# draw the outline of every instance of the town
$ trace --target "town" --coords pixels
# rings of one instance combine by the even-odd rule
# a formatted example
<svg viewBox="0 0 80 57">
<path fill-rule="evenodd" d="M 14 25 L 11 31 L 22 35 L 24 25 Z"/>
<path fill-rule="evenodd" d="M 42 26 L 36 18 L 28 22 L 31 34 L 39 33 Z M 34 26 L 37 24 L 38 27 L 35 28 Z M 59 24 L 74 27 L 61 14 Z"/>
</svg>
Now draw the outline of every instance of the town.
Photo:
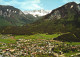
<svg viewBox="0 0 80 57">
<path fill-rule="evenodd" d="M 65 53 L 74 52 L 78 52 L 75 54 L 70 56 L 72 57 L 78 55 L 80 55 L 80 45 L 72 45 L 62 42 L 51 39 L 53 38 L 49 39 L 26 39 L 22 38 L 24 39 L 18 39 L 17 38 L 16 43 L 12 43 L 8 44 L 0 42 L 0 56 L 7 57 L 47 57 L 45 56 L 50 57 L 66 57 L 65 54 Z"/>
</svg>

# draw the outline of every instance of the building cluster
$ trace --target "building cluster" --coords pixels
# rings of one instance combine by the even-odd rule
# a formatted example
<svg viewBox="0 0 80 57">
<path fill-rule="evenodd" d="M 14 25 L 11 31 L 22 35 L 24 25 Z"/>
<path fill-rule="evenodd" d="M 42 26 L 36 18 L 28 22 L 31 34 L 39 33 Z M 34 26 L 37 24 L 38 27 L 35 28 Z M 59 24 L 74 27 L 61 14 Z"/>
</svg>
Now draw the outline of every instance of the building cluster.
<svg viewBox="0 0 80 57">
<path fill-rule="evenodd" d="M 60 52 L 56 54 L 56 52 L 54 52 L 54 49 L 62 46 L 62 45 L 66 47 L 66 46 L 70 46 L 66 44 L 65 44 L 62 42 L 58 43 L 58 41 L 50 40 L 40 39 L 34 40 L 36 39 L 26 39 L 28 40 L 23 39 L 19 39 L 15 41 L 17 42 L 13 44 L 5 44 L 4 42 L 0 48 L 0 52 L 1 56 L 7 57 L 5 56 L 12 57 L 18 57 L 22 56 L 27 57 L 25 56 L 29 57 L 27 56 L 34 57 L 38 55 L 47 54 L 52 54 L 52 56 L 54 56 L 58 57 L 60 55 L 65 54 L 61 51 L 58 51 Z M 77 46 L 73 47 L 73 46 L 70 48 L 76 49 L 74 48 L 80 47 L 80 46 Z M 80 49 L 77 50 L 80 51 Z"/>
</svg>

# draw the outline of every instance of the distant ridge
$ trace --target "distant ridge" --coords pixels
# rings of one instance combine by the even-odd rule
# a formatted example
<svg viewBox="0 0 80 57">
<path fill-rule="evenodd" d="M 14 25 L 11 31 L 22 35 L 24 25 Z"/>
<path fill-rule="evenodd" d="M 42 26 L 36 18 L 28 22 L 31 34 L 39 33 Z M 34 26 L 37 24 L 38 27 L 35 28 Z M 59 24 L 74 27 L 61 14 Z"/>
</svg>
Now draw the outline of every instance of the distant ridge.
<svg viewBox="0 0 80 57">
<path fill-rule="evenodd" d="M 24 11 L 24 14 L 30 14 L 36 17 L 37 16 L 43 16 L 50 13 L 52 11 L 50 10 L 46 10 L 43 9 L 39 10 L 34 10 Z"/>
</svg>

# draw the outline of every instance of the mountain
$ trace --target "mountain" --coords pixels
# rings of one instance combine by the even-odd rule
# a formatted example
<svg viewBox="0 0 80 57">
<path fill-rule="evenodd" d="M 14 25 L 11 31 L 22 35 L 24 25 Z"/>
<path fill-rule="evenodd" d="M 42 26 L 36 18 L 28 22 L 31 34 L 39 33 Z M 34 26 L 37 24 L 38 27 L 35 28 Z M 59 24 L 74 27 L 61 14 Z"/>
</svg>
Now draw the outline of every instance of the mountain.
<svg viewBox="0 0 80 57">
<path fill-rule="evenodd" d="M 54 10 L 52 10 L 52 12 L 44 16 L 39 20 L 38 20 L 35 22 L 31 24 L 28 24 L 24 26 L 20 27 L 5 27 L 7 28 L 4 27 L 0 29 L 0 32 L 4 34 L 8 34 L 6 33 L 11 34 L 25 34 L 29 35 L 39 33 L 46 33 L 50 34 L 59 33 L 63 33 L 63 35 L 60 35 L 62 36 L 54 40 L 61 40 L 62 42 L 63 38 L 65 42 L 66 41 L 70 41 L 69 38 L 70 39 L 74 39 L 72 41 L 78 41 L 80 38 L 80 4 L 78 4 L 74 2 L 69 2 L 71 3 L 68 3 Z M 67 38 L 67 37 L 67 36 L 71 36 L 70 37 Z M 68 33 L 69 34 L 64 34 L 64 33 Z M 68 39 L 68 40 L 65 39 L 66 38 Z"/>
<path fill-rule="evenodd" d="M 77 29 L 80 28 L 80 4 L 78 4 L 74 2 L 70 2 L 54 10 L 52 10 L 52 12 L 48 14 L 41 19 L 36 22 L 35 21 L 32 25 L 31 23 L 31 26 L 34 25 L 32 29 L 34 33 L 35 30 L 35 32 L 48 33 L 53 34 L 51 33 L 62 32 L 72 32 L 72 31 Z M 34 29 L 33 30 L 33 28 L 34 28 Z"/>
<path fill-rule="evenodd" d="M 30 14 L 36 17 L 39 16 L 43 16 L 50 13 L 52 11 L 50 10 L 46 10 L 40 9 L 42 10 L 32 10 L 22 12 L 25 14 Z"/>
<path fill-rule="evenodd" d="M 80 42 L 80 4 L 78 4 L 74 2 L 70 2 L 54 10 L 52 10 L 52 12 L 43 17 L 44 18 L 36 22 L 31 25 L 32 26 L 32 30 L 31 27 L 30 27 L 29 31 L 32 32 L 32 34 L 41 33 L 46 33 L 50 34 L 59 33 L 64 33 L 62 35 L 56 38 L 53 39 L 56 40 L 62 41 L 75 42 Z"/>
<path fill-rule="evenodd" d="M 0 26 L 23 26 L 24 25 L 32 22 L 32 20 L 28 20 L 31 18 L 27 18 L 27 17 L 22 11 L 18 9 L 13 7 L 14 6 L 4 5 L 0 5 Z"/>
<path fill-rule="evenodd" d="M 36 22 L 35 22 L 32 24 L 27 27 L 29 27 L 27 31 L 27 32 L 31 34 L 42 33 L 54 34 L 55 33 L 64 33 L 63 34 L 64 35 L 62 35 L 58 37 L 55 39 L 53 40 L 67 41 L 71 42 L 69 41 L 74 42 L 72 41 L 77 42 L 79 42 L 80 40 L 80 4 L 78 4 L 74 2 L 70 2 L 54 10 L 52 10 L 52 12 L 48 14 L 41 19 Z M 65 33 L 66 33 L 68 34 L 64 34 Z"/>
<path fill-rule="evenodd" d="M 49 14 L 45 16 L 45 19 L 49 18 L 50 19 L 59 19 L 66 18 L 67 20 L 68 17 L 72 17 L 67 15 L 72 15 L 72 16 L 80 14 L 80 4 L 78 4 L 74 2 L 70 2 L 54 10 Z"/>
</svg>

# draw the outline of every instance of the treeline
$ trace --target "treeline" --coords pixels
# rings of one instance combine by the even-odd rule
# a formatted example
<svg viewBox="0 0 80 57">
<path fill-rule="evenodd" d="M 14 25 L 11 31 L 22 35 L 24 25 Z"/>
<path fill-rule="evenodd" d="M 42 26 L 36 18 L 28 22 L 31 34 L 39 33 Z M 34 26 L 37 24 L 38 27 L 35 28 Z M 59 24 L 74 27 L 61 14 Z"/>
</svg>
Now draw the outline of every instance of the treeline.
<svg viewBox="0 0 80 57">
<path fill-rule="evenodd" d="M 75 20 L 71 21 L 68 21 L 68 19 L 66 20 L 62 19 L 56 20 L 49 20 L 47 19 L 43 21 L 38 21 L 32 24 L 28 24 L 24 26 L 7 26 L 3 27 L 5 26 L 1 27 L 0 28 L 0 33 L 5 34 L 10 34 L 21 35 L 25 35 L 25 34 L 29 35 L 39 33 L 48 33 L 49 34 L 60 33 L 73 32 L 77 30 L 80 30 L 80 25 L 79 27 L 80 23 L 79 25 L 80 22 L 78 21 L 73 21 Z"/>
</svg>

